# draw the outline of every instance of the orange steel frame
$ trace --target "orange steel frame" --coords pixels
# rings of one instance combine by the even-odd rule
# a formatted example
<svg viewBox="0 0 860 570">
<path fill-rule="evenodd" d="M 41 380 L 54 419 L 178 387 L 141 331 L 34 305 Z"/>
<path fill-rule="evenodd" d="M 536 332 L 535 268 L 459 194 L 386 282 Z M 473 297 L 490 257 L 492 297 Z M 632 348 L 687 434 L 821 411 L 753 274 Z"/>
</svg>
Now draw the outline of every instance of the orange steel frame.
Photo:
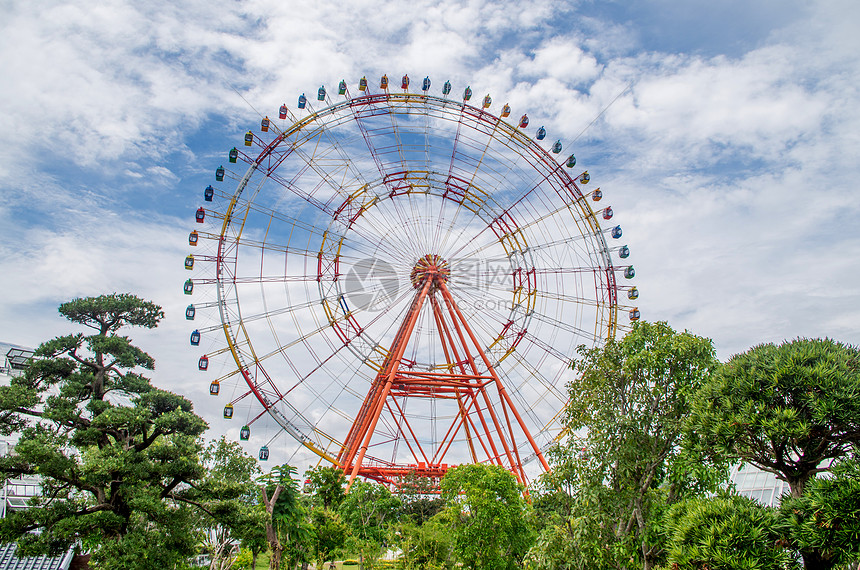
<svg viewBox="0 0 860 570">
<path fill-rule="evenodd" d="M 397 484 L 398 479 L 411 473 L 433 479 L 441 478 L 449 468 L 444 458 L 458 433 L 463 430 L 473 462 L 483 461 L 503 466 L 512 472 L 520 483 L 526 485 L 527 481 L 512 425 L 517 424 L 545 470 L 550 470 L 548 465 L 488 358 L 446 286 L 448 269 L 434 256 L 427 256 L 429 263 L 422 267 L 418 275 L 413 270 L 413 283 L 417 290 L 406 315 L 395 336 L 387 358 L 371 385 L 337 459 L 348 478 L 348 489 L 357 476 L 369 478 L 389 484 Z M 432 455 L 427 456 L 396 397 L 456 399 L 460 410 Z M 422 308 L 426 302 L 430 303 L 436 328 L 447 363 L 443 372 L 410 370 L 400 365 Z M 365 459 L 378 422 L 384 411 L 391 415 L 415 461 L 414 465 L 402 465 Z M 487 391 L 493 387 L 497 394 L 501 417 L 494 408 Z"/>
</svg>

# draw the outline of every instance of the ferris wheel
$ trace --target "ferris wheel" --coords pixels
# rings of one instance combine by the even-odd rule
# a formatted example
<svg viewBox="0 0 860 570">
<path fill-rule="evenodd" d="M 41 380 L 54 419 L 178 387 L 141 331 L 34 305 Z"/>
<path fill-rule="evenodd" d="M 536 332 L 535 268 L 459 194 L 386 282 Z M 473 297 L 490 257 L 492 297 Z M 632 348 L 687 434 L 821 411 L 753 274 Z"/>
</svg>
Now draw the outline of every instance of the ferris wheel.
<svg viewBox="0 0 860 570">
<path fill-rule="evenodd" d="M 188 243 L 196 248 L 184 263 L 193 273 L 183 289 L 195 297 L 185 316 L 192 321 L 200 310 L 219 315 L 215 324 L 193 330 L 190 344 L 220 346 L 199 357 L 199 370 L 209 371 L 211 358 L 231 363 L 212 383 L 209 393 L 226 398 L 224 418 L 242 423 L 240 438 L 248 441 L 259 417 L 272 417 L 280 428 L 322 458 L 343 469 L 350 481 L 358 476 L 392 484 L 408 473 L 438 479 L 454 464 L 481 462 L 503 465 L 526 484 L 531 464 L 546 470 L 545 450 L 563 434 L 560 416 L 568 397 L 566 387 L 577 345 L 598 346 L 639 318 L 628 247 L 620 242 L 622 229 L 612 223 L 612 207 L 598 207 L 603 194 L 576 165 L 576 158 L 523 115 L 516 119 L 507 103 L 495 112 L 490 94 L 473 102 L 470 86 L 456 96 L 449 81 L 433 92 L 429 76 L 415 89 L 405 74 L 398 85 L 361 79 L 353 93 L 343 80 L 332 93 L 322 85 L 311 98 L 302 94 L 293 108 L 282 104 L 276 118 L 265 117 L 215 172 L 215 184 L 207 186 Z M 268 459 L 268 447 L 261 447 L 260 459 Z"/>
</svg>

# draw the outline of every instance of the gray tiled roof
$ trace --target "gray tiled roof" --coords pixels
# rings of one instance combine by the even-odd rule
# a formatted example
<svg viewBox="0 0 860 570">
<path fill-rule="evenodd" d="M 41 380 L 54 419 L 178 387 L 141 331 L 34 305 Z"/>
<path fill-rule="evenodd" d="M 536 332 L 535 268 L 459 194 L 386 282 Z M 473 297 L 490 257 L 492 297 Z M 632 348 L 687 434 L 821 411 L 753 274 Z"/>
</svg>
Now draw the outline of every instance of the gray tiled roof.
<svg viewBox="0 0 860 570">
<path fill-rule="evenodd" d="M 0 547 L 0 570 L 68 570 L 73 556 L 73 550 L 71 550 L 61 557 L 50 557 L 46 556 L 30 557 L 22 557 L 20 558 L 15 555 L 17 548 L 15 544 L 2 544 Z"/>
</svg>

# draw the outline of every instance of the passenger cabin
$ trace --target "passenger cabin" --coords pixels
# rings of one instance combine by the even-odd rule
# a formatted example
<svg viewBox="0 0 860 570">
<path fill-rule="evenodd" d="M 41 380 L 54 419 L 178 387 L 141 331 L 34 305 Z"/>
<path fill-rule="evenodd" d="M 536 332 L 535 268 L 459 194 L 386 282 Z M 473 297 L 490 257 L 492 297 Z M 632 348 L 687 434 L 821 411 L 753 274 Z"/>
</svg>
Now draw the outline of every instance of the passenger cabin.
<svg viewBox="0 0 860 570">
<path fill-rule="evenodd" d="M 203 207 L 201 207 L 196 211 L 195 218 L 196 222 L 199 223 L 204 223 L 205 219 L 205 211 Z"/>
<path fill-rule="evenodd" d="M 611 231 L 611 237 L 615 239 L 621 238 L 622 234 L 622 229 L 620 225 L 613 227 Z"/>
<path fill-rule="evenodd" d="M 184 294 L 189 295 L 193 294 L 194 285 L 192 280 L 191 279 L 187 279 L 184 284 L 183 286 L 183 290 Z"/>
<path fill-rule="evenodd" d="M 387 90 L 389 81 L 388 80 L 387 75 L 383 75 L 380 80 L 380 89 Z"/>
<path fill-rule="evenodd" d="M 194 259 L 193 255 L 189 255 L 185 258 L 185 262 L 184 265 L 187 270 L 192 270 L 194 266 Z"/>
<path fill-rule="evenodd" d="M 359 91 L 363 92 L 366 91 L 368 83 L 365 75 L 360 79 L 359 84 Z"/>
<path fill-rule="evenodd" d="M 198 232 L 195 230 L 191 232 L 190 232 L 188 240 L 190 246 L 197 246 L 199 236 Z"/>
<path fill-rule="evenodd" d="M 633 300 L 637 299 L 639 297 L 639 293 L 637 288 L 636 287 L 632 287 L 632 288 L 628 290 L 627 295 L 628 299 Z"/>
<path fill-rule="evenodd" d="M 307 99 L 305 95 L 303 94 L 299 96 L 297 105 L 299 109 L 303 109 L 305 108 L 307 103 Z"/>
<path fill-rule="evenodd" d="M 217 380 L 213 380 L 210 385 L 210 387 L 209 391 L 210 395 L 216 396 L 219 395 L 220 391 L 220 382 Z"/>
<path fill-rule="evenodd" d="M 247 146 L 251 146 L 253 142 L 254 138 L 253 132 L 249 130 L 245 135 L 244 138 L 244 145 Z"/>
<path fill-rule="evenodd" d="M 261 461 L 265 461 L 269 459 L 269 451 L 268 447 L 264 445 L 260 449 L 259 454 L 259 458 Z"/>
<path fill-rule="evenodd" d="M 279 119 L 286 119 L 288 110 L 286 104 L 282 104 L 282 105 L 279 110 Z"/>
<path fill-rule="evenodd" d="M 603 194 L 599 187 L 592 192 L 592 200 L 596 202 L 601 200 L 603 196 Z"/>
<path fill-rule="evenodd" d="M 452 86 L 450 82 L 451 81 L 446 81 L 443 86 L 443 95 L 447 95 L 451 92 Z"/>
<path fill-rule="evenodd" d="M 222 181 L 224 180 L 225 170 L 223 166 L 219 166 L 216 170 L 215 177 L 217 182 L 218 181 Z"/>
<path fill-rule="evenodd" d="M 233 405 L 228 403 L 224 408 L 223 415 L 224 419 L 232 419 L 234 413 L 234 409 Z"/>
<path fill-rule="evenodd" d="M 200 371 L 204 371 L 208 370 L 209 361 L 208 356 L 204 355 L 202 356 L 201 356 L 198 362 L 198 368 Z"/>
<path fill-rule="evenodd" d="M 602 215 L 602 216 L 604 220 L 608 220 L 612 218 L 614 213 L 610 205 L 603 210 Z"/>
<path fill-rule="evenodd" d="M 620 258 L 624 259 L 628 258 L 630 254 L 630 250 L 628 246 L 624 245 L 619 249 L 618 254 Z"/>
<path fill-rule="evenodd" d="M 422 90 L 426 92 L 430 89 L 431 83 L 429 76 L 427 76 L 423 79 L 422 86 Z"/>
<path fill-rule="evenodd" d="M 525 128 L 529 125 L 529 120 L 526 113 L 520 119 L 519 123 L 519 127 L 521 128 Z"/>
<path fill-rule="evenodd" d="M 240 440 L 245 441 L 249 440 L 250 436 L 250 429 L 248 425 L 244 425 L 240 430 L 239 434 Z"/>
<path fill-rule="evenodd" d="M 502 110 L 501 115 L 502 118 L 505 118 L 509 116 L 511 112 L 511 107 L 507 103 L 503 106 Z"/>
<path fill-rule="evenodd" d="M 261 131 L 264 132 L 268 132 L 270 124 L 270 121 L 267 115 L 261 121 Z"/>
<path fill-rule="evenodd" d="M 193 304 L 190 304 L 186 309 L 185 315 L 187 320 L 195 320 L 196 310 Z"/>
<path fill-rule="evenodd" d="M 472 95 L 472 91 L 470 87 L 468 85 L 464 91 L 463 98 L 464 101 L 468 101 L 470 100 Z"/>
<path fill-rule="evenodd" d="M 230 163 L 235 163 L 237 162 L 238 154 L 238 150 L 235 146 L 229 151 L 228 158 Z"/>
<path fill-rule="evenodd" d="M 482 108 L 486 109 L 490 107 L 492 103 L 492 99 L 488 93 L 483 100 L 482 104 Z"/>
<path fill-rule="evenodd" d="M 632 265 L 625 268 L 624 273 L 624 277 L 627 279 L 632 279 L 635 275 L 635 270 L 633 266 Z"/>
<path fill-rule="evenodd" d="M 347 86 L 346 81 L 342 79 L 339 84 L 338 89 L 338 94 L 343 96 L 346 92 Z"/>
<path fill-rule="evenodd" d="M 537 131 L 536 135 L 536 139 L 539 140 L 543 140 L 546 136 L 546 130 L 542 125 Z"/>
<path fill-rule="evenodd" d="M 326 96 L 326 90 L 324 86 L 322 86 L 318 89 L 318 93 L 317 97 L 318 101 L 324 101 Z"/>
<path fill-rule="evenodd" d="M 587 171 L 586 171 L 581 174 L 579 178 L 579 182 L 583 184 L 587 184 L 590 180 L 590 176 Z"/>
<path fill-rule="evenodd" d="M 637 309 L 639 308 L 635 308 L 629 311 L 629 317 L 630 321 L 638 321 L 640 318 L 640 311 Z"/>
<path fill-rule="evenodd" d="M 193 346 L 198 346 L 200 343 L 201 336 L 200 331 L 196 329 L 191 333 L 190 338 L 190 344 Z"/>
<path fill-rule="evenodd" d="M 212 202 L 213 200 L 214 192 L 214 188 L 210 185 L 205 188 L 204 193 L 204 200 L 208 202 Z"/>
<path fill-rule="evenodd" d="M 562 148 L 562 144 L 560 140 L 557 140 L 553 145 L 551 149 L 553 153 L 557 154 L 561 152 Z"/>
<path fill-rule="evenodd" d="M 401 89 L 405 89 L 404 90 L 408 89 L 409 84 L 409 80 L 408 75 L 405 74 L 402 78 L 401 83 Z"/>
<path fill-rule="evenodd" d="M 569 168 L 573 168 L 576 164 L 576 159 L 574 155 L 572 154 L 567 158 L 566 165 Z"/>
</svg>

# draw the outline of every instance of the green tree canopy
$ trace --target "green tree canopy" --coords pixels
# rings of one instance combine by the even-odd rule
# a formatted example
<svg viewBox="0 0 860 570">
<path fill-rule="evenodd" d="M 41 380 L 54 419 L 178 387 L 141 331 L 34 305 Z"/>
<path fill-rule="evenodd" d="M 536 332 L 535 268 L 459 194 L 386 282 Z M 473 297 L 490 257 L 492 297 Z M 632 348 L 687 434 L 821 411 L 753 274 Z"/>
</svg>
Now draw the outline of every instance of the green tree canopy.
<svg viewBox="0 0 860 570">
<path fill-rule="evenodd" d="M 626 336 L 597 348 L 580 347 L 575 369 L 580 373 L 568 386 L 571 398 L 565 413 L 567 429 L 574 435 L 549 453 L 553 470 L 541 481 L 559 507 L 552 528 L 545 528 L 537 545 L 566 552 L 573 559 L 571 567 L 626 567 L 632 559 L 647 570 L 660 561 L 665 553 L 657 534 L 664 508 L 690 493 L 714 488 L 721 473 L 685 456 L 682 452 L 682 427 L 694 394 L 718 366 L 711 340 L 687 332 L 677 333 L 667 323 L 638 322 Z M 532 559 L 549 561 L 557 558 L 554 553 L 533 551 Z"/>
<path fill-rule="evenodd" d="M 709 498 L 698 497 L 677 503 L 668 511 L 665 533 L 668 544 L 668 558 L 666 566 L 676 570 L 698 570 L 706 567 L 712 570 L 736 570 L 740 569 L 781 570 L 793 567 L 793 559 L 784 547 L 776 530 L 776 511 L 759 505 L 750 499 L 732 494 Z"/>
<path fill-rule="evenodd" d="M 534 533 L 530 523 L 530 507 L 524 498 L 522 489 L 511 472 L 498 465 L 472 464 L 458 466 L 449 470 L 441 481 L 442 497 L 446 504 L 445 510 L 441 514 L 451 527 L 453 553 L 463 564 L 464 568 L 481 569 L 502 569 L 519 567 L 534 538 Z"/>
<path fill-rule="evenodd" d="M 811 480 L 801 498 L 785 498 L 780 507 L 780 529 L 792 547 L 801 553 L 808 568 L 826 569 L 845 566 L 860 561 L 860 461 L 853 459 L 840 461 L 834 468 L 832 477 L 824 477 Z"/>
<path fill-rule="evenodd" d="M 196 531 L 202 491 L 194 488 L 205 480 L 206 473 L 200 458 L 202 447 L 198 438 L 208 426 L 192 410 L 192 403 L 180 396 L 154 387 L 140 371 L 153 369 L 154 359 L 117 332 L 125 326 L 155 327 L 164 314 L 159 306 L 126 293 L 76 299 L 59 307 L 61 315 L 94 331 L 92 335 L 74 334 L 58 337 L 39 346 L 27 371 L 0 389 L 0 431 L 5 434 L 20 433 L 13 453 L 0 459 L 0 472 L 5 477 L 36 475 L 41 478 L 43 494 L 30 509 L 11 513 L 0 522 L 0 540 L 18 542 L 23 553 L 51 552 L 55 554 L 80 541 L 93 555 L 91 563 L 94 568 L 167 568 L 193 554 L 200 539 Z"/>
<path fill-rule="evenodd" d="M 847 455 L 860 444 L 860 349 L 828 339 L 798 339 L 780 344 L 762 344 L 731 358 L 703 388 L 696 399 L 687 428 L 690 438 L 700 449 L 713 455 L 753 464 L 787 482 L 794 497 L 800 497 L 806 484 L 816 473 L 828 470 L 830 461 Z"/>
</svg>

